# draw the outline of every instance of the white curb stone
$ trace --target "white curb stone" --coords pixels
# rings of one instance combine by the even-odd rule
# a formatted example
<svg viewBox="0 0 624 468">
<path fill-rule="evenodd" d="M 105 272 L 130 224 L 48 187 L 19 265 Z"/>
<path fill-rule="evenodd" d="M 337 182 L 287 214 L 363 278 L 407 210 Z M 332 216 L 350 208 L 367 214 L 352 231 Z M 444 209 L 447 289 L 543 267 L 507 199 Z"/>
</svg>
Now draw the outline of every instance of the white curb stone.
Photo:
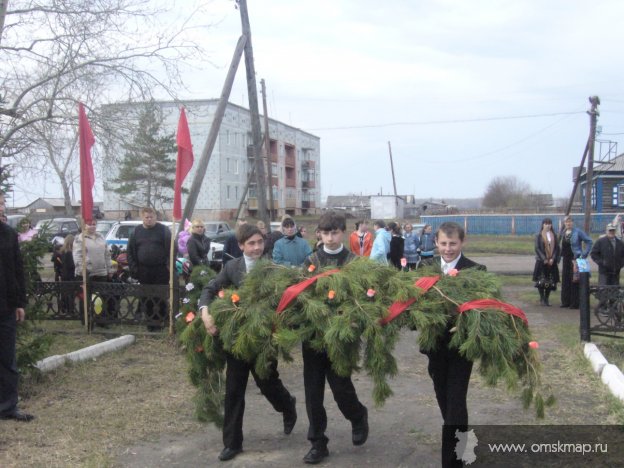
<svg viewBox="0 0 624 468">
<path fill-rule="evenodd" d="M 591 364 L 594 371 L 599 375 L 600 375 L 603 369 L 608 363 L 606 359 L 598 349 L 596 349 L 586 354 L 586 355 Z"/>
<path fill-rule="evenodd" d="M 595 351 L 599 351 L 598 350 L 597 346 L 593 343 L 585 343 L 584 348 L 584 353 L 585 357 L 589 359 L 589 354 L 590 354 Z"/>
<path fill-rule="evenodd" d="M 37 362 L 35 366 L 43 372 L 48 372 L 64 365 L 68 362 L 80 362 L 98 357 L 106 353 L 122 349 L 134 343 L 136 339 L 134 335 L 125 335 L 123 336 L 100 343 L 63 355 L 54 355 Z"/>
<path fill-rule="evenodd" d="M 613 395 L 620 399 L 620 400 L 624 400 L 624 374 L 620 371 L 618 367 L 612 364 L 607 364 L 604 368 L 601 375 L 601 379 L 604 384 L 608 386 Z"/>
</svg>

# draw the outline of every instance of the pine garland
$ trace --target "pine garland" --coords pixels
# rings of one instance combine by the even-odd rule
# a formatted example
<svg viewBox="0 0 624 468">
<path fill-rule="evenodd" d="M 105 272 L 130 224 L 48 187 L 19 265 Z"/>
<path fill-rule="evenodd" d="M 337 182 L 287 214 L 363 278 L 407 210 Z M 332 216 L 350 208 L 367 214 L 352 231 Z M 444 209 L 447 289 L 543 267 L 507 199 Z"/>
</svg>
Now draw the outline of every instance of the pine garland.
<svg viewBox="0 0 624 468">
<path fill-rule="evenodd" d="M 430 351 L 444 341 L 443 336 L 449 329 L 453 332 L 448 346 L 455 348 L 467 358 L 479 363 L 479 370 L 489 385 L 495 385 L 502 378 L 511 390 L 523 385 L 522 397 L 526 407 L 534 402 L 538 417 L 543 417 L 544 407 L 555 400 L 551 397 L 544 399 L 541 391 L 540 368 L 537 352 L 529 346 L 531 335 L 524 321 L 499 310 L 479 309 L 457 314 L 458 305 L 477 299 L 491 298 L 500 299 L 500 283 L 494 275 L 479 270 L 463 270 L 456 276 L 443 276 L 427 293 L 414 285 L 416 278 L 438 274 L 431 268 L 407 273 L 363 259 L 357 259 L 333 274 L 320 278 L 297 296 L 281 315 L 275 312 L 285 289 L 331 268 L 320 271 L 308 271 L 286 267 L 262 261 L 249 273 L 239 290 L 223 290 L 209 308 L 219 330 L 219 350 L 197 317 L 182 331 L 181 340 L 185 344 L 191 365 L 191 380 L 200 387 L 197 402 L 202 419 L 222 423 L 222 416 L 215 414 L 222 399 L 223 350 L 231 353 L 238 358 L 255 363 L 255 370 L 261 377 L 266 376 L 272 359 L 291 360 L 291 351 L 303 341 L 319 352 L 326 351 L 336 373 L 345 377 L 363 368 L 373 380 L 373 399 L 379 406 L 393 393 L 387 380 L 397 374 L 397 365 L 393 354 L 401 328 L 419 329 L 418 344 L 423 351 Z M 387 316 L 389 307 L 396 301 L 405 301 L 411 298 L 418 298 L 404 313 L 386 325 L 379 323 Z M 203 352 L 188 352 L 198 348 L 200 342 Z"/>
</svg>

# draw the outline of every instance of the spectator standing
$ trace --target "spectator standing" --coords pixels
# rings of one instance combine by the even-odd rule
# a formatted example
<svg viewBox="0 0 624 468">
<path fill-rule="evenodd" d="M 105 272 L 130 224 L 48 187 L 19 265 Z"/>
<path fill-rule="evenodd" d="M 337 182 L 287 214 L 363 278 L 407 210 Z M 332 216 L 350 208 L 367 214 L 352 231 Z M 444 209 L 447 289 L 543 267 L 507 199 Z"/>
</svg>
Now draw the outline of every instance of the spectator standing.
<svg viewBox="0 0 624 468">
<path fill-rule="evenodd" d="M 142 284 L 149 285 L 167 285 L 169 281 L 169 256 L 172 240 L 171 231 L 165 226 L 157 221 L 155 209 L 146 207 L 141 210 L 143 224 L 136 227 L 128 242 L 128 262 L 131 274 L 135 278 Z M 157 331 L 162 329 L 167 312 L 167 301 L 156 298 L 143 298 L 141 302 L 141 309 L 145 312 L 148 323 L 148 331 Z"/>
<path fill-rule="evenodd" d="M 74 241 L 72 251 L 75 268 L 75 276 L 82 276 L 83 272 L 83 262 L 86 266 L 87 278 L 88 282 L 106 283 L 111 281 L 113 270 L 110 252 L 105 240 L 101 234 L 97 232 L 96 227 L 97 222 L 94 219 L 85 225 L 85 231 L 77 236 Z M 116 301 L 113 297 L 102 295 L 102 303 L 106 305 L 105 313 L 107 318 L 115 318 Z M 85 256 L 83 259 L 83 242 L 85 246 Z"/>
<path fill-rule="evenodd" d="M 364 220 L 360 220 L 355 223 L 355 231 L 352 232 L 349 239 L 349 249 L 356 255 L 370 257 L 373 244 L 373 237 L 369 230 L 368 222 Z"/>
<path fill-rule="evenodd" d="M 224 267 L 227 263 L 235 258 L 239 258 L 243 256 L 243 253 L 239 246 L 237 239 L 237 231 L 240 227 L 247 224 L 246 219 L 241 219 L 237 221 L 237 228 L 235 232 L 233 233 L 225 240 L 224 245 L 222 259 L 223 265 Z"/>
<path fill-rule="evenodd" d="M 58 255 L 55 259 L 59 265 L 59 280 L 64 282 L 71 281 L 75 281 L 76 278 L 75 265 L 73 257 L 73 250 L 74 236 L 69 233 L 64 240 L 63 245 L 60 246 Z M 61 299 L 60 303 L 63 313 L 73 316 L 75 313 L 74 299 L 76 295 L 76 291 L 68 291 L 65 286 L 61 291 Z M 81 321 L 84 322 L 84 317 L 81 313 Z"/>
<path fill-rule="evenodd" d="M 579 301 L 578 268 L 576 260 L 580 258 L 587 258 L 590 252 L 592 245 L 592 240 L 585 232 L 575 227 L 573 217 L 567 216 L 564 221 L 564 226 L 560 234 L 562 263 L 561 294 L 561 308 L 579 309 Z"/>
<path fill-rule="evenodd" d="M 26 422 L 35 418 L 31 415 L 22 411 L 18 408 L 18 370 L 16 360 L 16 336 L 17 324 L 25 320 L 25 309 L 27 302 L 23 264 L 16 231 L 5 223 L 0 223 L 0 419 Z M 5 213 L 5 201 L 4 194 L 0 191 L 0 215 Z"/>
<path fill-rule="evenodd" d="M 436 247 L 435 238 L 431 225 L 427 224 L 422 228 L 419 244 L 417 251 L 420 256 L 421 262 L 425 265 L 432 265 Z"/>
<path fill-rule="evenodd" d="M 403 268 L 401 261 L 404 257 L 403 258 L 404 244 L 404 238 L 402 237 L 400 225 L 395 222 L 390 222 L 388 225 L 389 232 L 391 233 L 389 256 L 390 263 L 396 268 L 400 270 Z"/>
<path fill-rule="evenodd" d="M 324 406 L 325 382 L 329 385 L 339 409 L 345 418 L 352 423 L 352 444 L 358 446 L 364 444 L 368 437 L 369 430 L 367 409 L 359 400 L 350 376 L 338 376 L 332 368 L 332 364 L 326 352 L 313 349 L 309 343 L 304 342 L 302 346 L 303 366 L 307 416 L 309 420 L 308 439 L 313 445 L 303 459 L 307 464 L 317 464 L 330 455 L 327 447 L 329 439 L 325 434 L 327 423 L 327 414 Z M 314 265 L 318 269 L 328 266 L 341 267 L 357 257 L 345 248 L 343 242 L 346 223 L 344 216 L 331 212 L 323 214 L 319 222 L 323 245 L 305 261 L 304 266 Z"/>
<path fill-rule="evenodd" d="M 549 297 L 551 291 L 555 291 L 560 278 L 559 276 L 558 263 L 560 255 L 560 249 L 556 235 L 550 218 L 544 218 L 542 222 L 540 231 L 535 235 L 535 246 L 536 260 L 533 275 L 533 280 L 540 296 L 540 304 L 546 306 L 550 306 Z"/>
<path fill-rule="evenodd" d="M 33 227 L 31 223 L 27 218 L 23 218 L 19 224 L 19 229 L 18 239 L 20 243 L 23 242 L 31 241 L 33 237 L 38 233 Z"/>
<path fill-rule="evenodd" d="M 428 372 L 433 382 L 434 389 L 443 420 L 441 454 L 442 467 L 448 467 L 463 466 L 455 450 L 457 442 L 456 431 L 466 432 L 468 424 L 467 394 L 473 363 L 461 355 L 457 348 L 450 347 L 452 323 L 448 323 L 445 331 L 439 339 L 437 345 L 431 350 L 422 352 L 429 357 Z M 448 274 L 453 270 L 460 270 L 474 268 L 485 270 L 485 267 L 474 262 L 462 254 L 462 249 L 465 238 L 465 233 L 462 227 L 456 223 L 446 222 L 441 224 L 436 233 L 435 237 L 439 255 L 433 260 L 433 264 L 444 274 Z"/>
<path fill-rule="evenodd" d="M 285 216 L 282 221 L 281 225 L 284 236 L 275 242 L 272 257 L 275 263 L 288 266 L 301 266 L 309 255 L 313 252 L 307 241 L 301 237 L 297 236 L 297 231 L 295 221 L 289 216 Z"/>
<path fill-rule="evenodd" d="M 608 224 L 606 228 L 606 235 L 599 238 L 593 246 L 590 254 L 592 259 L 599 266 L 599 285 L 620 285 L 620 271 L 624 264 L 624 243 L 616 237 L 617 226 L 613 224 Z"/>
<path fill-rule="evenodd" d="M 54 244 L 53 247 L 53 252 L 51 258 L 51 263 L 52 261 L 55 277 L 55 282 L 58 282 L 62 280 L 62 270 L 63 266 L 61 250 L 63 247 L 63 245 Z"/>
<path fill-rule="evenodd" d="M 265 239 L 265 244 L 264 251 L 263 255 L 267 256 L 268 258 L 272 258 L 273 251 L 275 243 L 284 236 L 281 230 L 281 222 L 280 227 L 277 229 L 270 232 L 266 234 Z"/>
<path fill-rule="evenodd" d="M 193 267 L 200 265 L 208 265 L 208 254 L 210 251 L 211 240 L 205 235 L 205 226 L 203 220 L 194 217 L 191 224 L 191 235 L 187 242 L 187 248 L 190 261 Z"/>
<path fill-rule="evenodd" d="M 375 261 L 386 266 L 388 263 L 388 258 L 390 251 L 390 246 L 391 234 L 386 229 L 386 223 L 382 220 L 376 220 L 373 225 L 375 232 L 375 238 L 373 242 L 370 258 Z"/>
<path fill-rule="evenodd" d="M 419 244 L 420 240 L 417 234 L 413 231 L 413 227 L 411 223 L 406 223 L 404 226 L 404 234 L 403 232 L 404 241 L 403 256 L 407 262 L 407 270 L 414 270 L 417 268 L 420 258 L 417 251 Z"/>
<path fill-rule="evenodd" d="M 226 353 L 226 372 L 223 435 L 224 447 L 218 458 L 223 462 L 232 459 L 242 452 L 243 434 L 243 420 L 245 405 L 245 393 L 250 371 L 260 390 L 276 411 L 282 413 L 284 433 L 288 435 L 292 432 L 297 419 L 296 401 L 284 386 L 277 370 L 277 360 L 271 360 L 267 379 L 261 379 L 255 371 L 255 363 L 238 359 L 230 353 Z M 246 273 L 254 267 L 264 250 L 264 242 L 261 232 L 256 226 L 242 225 L 237 230 L 237 239 L 244 256 L 233 260 L 223 267 L 220 273 L 204 287 L 200 300 L 200 309 L 201 317 L 207 332 L 214 336 L 219 332 L 211 315 L 208 307 L 221 290 L 230 286 L 238 287 L 243 283 Z"/>
</svg>

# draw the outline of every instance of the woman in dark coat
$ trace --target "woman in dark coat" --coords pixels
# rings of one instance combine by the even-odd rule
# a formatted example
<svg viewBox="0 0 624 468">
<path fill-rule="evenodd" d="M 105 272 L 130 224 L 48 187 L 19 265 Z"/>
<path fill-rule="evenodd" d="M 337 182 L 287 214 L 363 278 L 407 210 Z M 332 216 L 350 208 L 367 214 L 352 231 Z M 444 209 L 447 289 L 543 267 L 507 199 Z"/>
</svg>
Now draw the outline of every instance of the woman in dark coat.
<svg viewBox="0 0 624 468">
<path fill-rule="evenodd" d="M 564 219 L 564 227 L 560 234 L 562 265 L 561 292 L 561 308 L 579 309 L 579 286 L 574 274 L 576 267 L 576 259 L 581 258 L 587 258 L 591 250 L 592 244 L 591 238 L 582 230 L 574 227 L 574 220 L 569 216 Z"/>
<path fill-rule="evenodd" d="M 400 270 L 402 269 L 401 260 L 403 258 L 404 244 L 404 238 L 402 237 L 401 230 L 400 226 L 394 222 L 390 222 L 388 225 L 388 229 L 390 230 L 392 237 L 391 236 L 389 258 L 391 264 Z"/>
<path fill-rule="evenodd" d="M 533 275 L 533 280 L 540 296 L 540 304 L 546 306 L 550 306 L 549 297 L 551 291 L 555 291 L 560 280 L 558 267 L 558 263 L 560 255 L 560 249 L 557 237 L 553 229 L 551 218 L 544 218 L 542 222 L 540 232 L 535 235 L 535 246 L 536 260 Z"/>
<path fill-rule="evenodd" d="M 191 235 L 187 242 L 187 248 L 190 261 L 193 267 L 199 265 L 208 265 L 208 260 L 207 256 L 210 250 L 210 239 L 204 235 L 205 226 L 204 223 L 201 219 L 194 219 L 192 222 Z"/>
</svg>

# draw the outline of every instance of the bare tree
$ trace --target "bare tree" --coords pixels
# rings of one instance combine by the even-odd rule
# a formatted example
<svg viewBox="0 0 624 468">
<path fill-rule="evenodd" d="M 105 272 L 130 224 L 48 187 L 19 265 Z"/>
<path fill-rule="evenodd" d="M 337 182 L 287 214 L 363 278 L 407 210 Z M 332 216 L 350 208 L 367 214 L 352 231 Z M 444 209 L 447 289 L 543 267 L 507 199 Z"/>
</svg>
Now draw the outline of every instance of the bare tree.
<svg viewBox="0 0 624 468">
<path fill-rule="evenodd" d="M 157 2 L 146 0 L 100 0 L 91 2 L 71 0 L 11 0 L 6 16 L 0 52 L 0 164 L 12 157 L 23 170 L 39 170 L 51 167 L 65 189 L 68 183 L 68 168 L 73 155 L 71 127 L 76 128 L 77 102 L 82 101 L 87 106 L 92 125 L 105 127 L 108 134 L 123 124 L 107 121 L 95 111 L 109 100 L 148 100 L 157 89 L 175 98 L 177 90 L 184 87 L 179 68 L 181 64 L 205 60 L 204 52 L 199 46 L 186 38 L 185 32 L 191 28 L 188 22 L 172 27 L 163 23 L 167 11 L 154 6 Z M 197 18 L 197 10 L 188 14 Z M 64 154 L 63 161 L 57 160 L 60 154 Z"/>
<path fill-rule="evenodd" d="M 498 176 L 491 180 L 487 187 L 482 201 L 482 205 L 487 208 L 521 208 L 529 205 L 531 198 L 531 189 L 529 185 L 519 179 L 515 176 Z"/>
</svg>

